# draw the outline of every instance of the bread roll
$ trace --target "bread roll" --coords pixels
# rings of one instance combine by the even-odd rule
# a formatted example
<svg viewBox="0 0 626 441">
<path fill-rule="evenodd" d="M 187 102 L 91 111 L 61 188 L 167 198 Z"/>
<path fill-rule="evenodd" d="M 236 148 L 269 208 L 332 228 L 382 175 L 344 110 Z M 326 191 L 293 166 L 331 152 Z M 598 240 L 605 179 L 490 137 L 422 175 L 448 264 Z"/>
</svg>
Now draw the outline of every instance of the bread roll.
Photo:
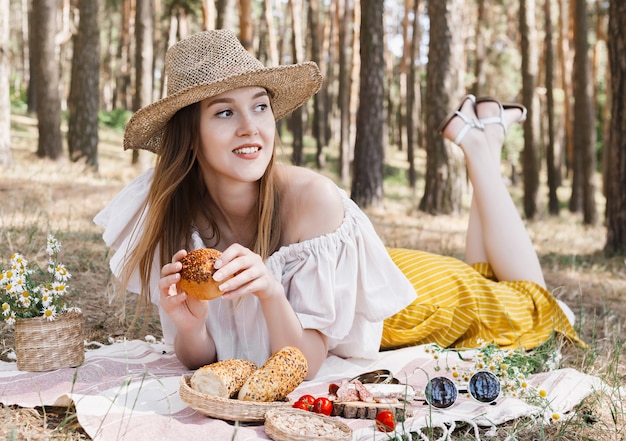
<svg viewBox="0 0 626 441">
<path fill-rule="evenodd" d="M 238 399 L 250 401 L 260 401 L 269 402 L 283 399 L 297 387 L 302 383 L 308 371 L 307 360 L 300 350 L 294 347 L 288 346 L 278 351 L 271 356 L 262 367 L 254 372 L 247 380 L 241 388 L 238 394 Z"/>
<path fill-rule="evenodd" d="M 235 395 L 252 373 L 258 369 L 257 365 L 251 361 L 238 359 L 228 359 L 205 366 L 195 371 L 190 380 L 190 384 L 192 389 L 205 394 L 225 398 L 229 398 Z"/>
<path fill-rule="evenodd" d="M 209 248 L 202 248 L 189 252 L 181 261 L 182 265 L 180 287 L 188 294 L 200 300 L 210 300 L 221 296 L 222 294 L 218 287 L 222 282 L 216 282 L 213 278 L 214 270 L 213 266 L 216 260 L 221 256 L 221 252 L 217 250 Z"/>
</svg>

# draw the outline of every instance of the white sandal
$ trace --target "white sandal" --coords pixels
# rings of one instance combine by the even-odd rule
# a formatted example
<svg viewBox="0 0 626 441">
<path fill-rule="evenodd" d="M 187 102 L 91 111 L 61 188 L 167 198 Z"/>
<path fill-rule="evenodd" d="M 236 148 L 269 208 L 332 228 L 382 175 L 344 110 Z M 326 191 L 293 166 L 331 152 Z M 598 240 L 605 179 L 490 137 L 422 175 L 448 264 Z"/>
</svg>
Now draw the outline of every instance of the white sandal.
<svg viewBox="0 0 626 441">
<path fill-rule="evenodd" d="M 500 111 L 499 115 L 479 119 L 480 123 L 484 126 L 490 124 L 499 124 L 503 127 L 505 135 L 507 133 L 508 127 L 504 118 L 504 111 L 510 109 L 517 109 L 521 111 L 521 115 L 515 122 L 521 123 L 526 120 L 527 110 L 523 105 L 515 103 L 510 103 L 502 104 L 497 98 L 486 96 L 488 97 L 481 97 L 476 100 L 476 107 L 481 103 L 490 102 L 496 103 L 499 107 Z"/>
<path fill-rule="evenodd" d="M 457 109 L 447 115 L 438 128 L 438 133 L 443 136 L 443 133 L 448 124 L 456 117 L 459 116 L 464 123 L 463 127 L 456 136 L 454 140 L 447 137 L 446 138 L 452 141 L 456 144 L 460 146 L 463 139 L 469 131 L 470 129 L 475 128 L 483 130 L 485 124 L 478 119 L 470 118 L 463 114 L 461 110 L 466 100 L 470 100 L 476 107 L 476 97 L 470 93 L 464 97 Z"/>
</svg>

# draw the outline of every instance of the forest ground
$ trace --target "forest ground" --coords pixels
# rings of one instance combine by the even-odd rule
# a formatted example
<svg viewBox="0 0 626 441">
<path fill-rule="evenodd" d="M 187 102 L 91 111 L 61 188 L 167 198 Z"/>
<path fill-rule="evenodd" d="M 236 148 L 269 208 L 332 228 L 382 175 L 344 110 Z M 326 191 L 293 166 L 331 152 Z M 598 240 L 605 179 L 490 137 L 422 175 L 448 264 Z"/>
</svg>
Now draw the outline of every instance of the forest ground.
<svg viewBox="0 0 626 441">
<path fill-rule="evenodd" d="M 108 269 L 109 251 L 102 241 L 100 228 L 93 224 L 92 217 L 133 178 L 150 165 L 150 156 L 143 153 L 141 165 L 130 165 L 130 153 L 121 151 L 121 133 L 111 129 L 102 129 L 99 150 L 99 173 L 94 173 L 83 164 L 62 160 L 54 162 L 38 159 L 34 153 L 37 146 L 37 122 L 33 117 L 14 115 L 12 121 L 13 166 L 0 171 L 0 262 L 6 263 L 11 253 L 20 252 L 28 258 L 44 260 L 45 237 L 48 232 L 55 233 L 62 245 L 61 258 L 72 274 L 70 300 L 82 308 L 86 319 L 85 339 L 106 343 L 119 338 L 143 338 L 147 335 L 161 336 L 156 315 L 144 316 L 129 330 L 137 303 L 136 295 L 124 297 L 117 294 Z M 558 217 L 551 217 L 541 211 L 537 219 L 526 223 L 541 259 L 549 289 L 559 298 L 571 306 L 577 316 L 577 331 L 591 347 L 585 350 L 568 345 L 564 347 L 562 364 L 602 378 L 613 387 L 626 386 L 623 337 L 626 320 L 626 261 L 624 256 L 608 258 L 602 254 L 606 232 L 602 225 L 583 226 L 579 215 L 570 213 L 563 201 L 564 208 Z M 451 216 L 430 216 L 416 210 L 421 190 L 413 193 L 404 186 L 390 181 L 385 186 L 386 205 L 384 210 L 369 210 L 368 214 L 387 245 L 422 249 L 462 258 L 467 213 Z M 555 425 L 545 428 L 524 421 L 511 423 L 506 429 L 518 440 L 560 439 L 626 440 L 626 404 L 623 398 L 606 403 L 606 397 L 593 396 L 584 401 L 566 427 Z M 66 418 L 66 408 L 27 409 L 0 406 L 0 440 L 89 439 L 75 418 Z M 5 359 L 13 346 L 13 331 L 0 324 L 0 358 Z M 403 173 L 401 153 L 388 152 L 389 167 Z M 473 439 L 470 432 L 458 430 L 454 439 Z M 513 185 L 510 191 L 518 201 L 522 189 Z M 419 151 L 417 169 L 423 170 L 423 151 Z M 568 189 L 563 187 L 560 194 L 562 201 L 566 200 Z M 603 211 L 603 198 L 598 194 L 599 210 Z M 465 191 L 465 204 L 469 198 L 469 191 Z"/>
</svg>

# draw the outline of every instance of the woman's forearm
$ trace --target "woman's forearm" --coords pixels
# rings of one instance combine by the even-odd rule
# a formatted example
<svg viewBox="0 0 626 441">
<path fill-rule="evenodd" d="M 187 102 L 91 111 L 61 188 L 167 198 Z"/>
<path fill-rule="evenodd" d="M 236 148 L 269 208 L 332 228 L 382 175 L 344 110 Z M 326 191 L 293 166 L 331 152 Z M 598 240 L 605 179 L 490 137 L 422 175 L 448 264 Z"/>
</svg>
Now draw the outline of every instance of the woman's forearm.
<svg viewBox="0 0 626 441">
<path fill-rule="evenodd" d="M 325 336 L 316 330 L 310 329 L 303 329 L 301 324 L 296 314 L 284 294 L 272 296 L 261 300 L 261 305 L 269 331 L 271 350 L 275 352 L 286 346 L 294 346 L 301 350 L 307 359 L 308 369 L 307 380 L 314 377 L 327 356 L 327 342 Z"/>
<path fill-rule="evenodd" d="M 178 331 L 175 338 L 174 345 L 175 352 L 180 362 L 190 369 L 196 369 L 205 365 L 212 363 L 216 361 L 216 350 L 213 340 L 204 326 L 200 329 L 192 332 L 184 331 Z"/>
</svg>

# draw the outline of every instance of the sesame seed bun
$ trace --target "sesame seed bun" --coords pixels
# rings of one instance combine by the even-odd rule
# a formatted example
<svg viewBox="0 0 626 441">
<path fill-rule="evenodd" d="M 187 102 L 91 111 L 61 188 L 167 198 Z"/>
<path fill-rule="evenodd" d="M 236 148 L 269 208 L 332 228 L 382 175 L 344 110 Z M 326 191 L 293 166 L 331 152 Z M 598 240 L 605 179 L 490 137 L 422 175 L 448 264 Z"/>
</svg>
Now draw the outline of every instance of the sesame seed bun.
<svg viewBox="0 0 626 441">
<path fill-rule="evenodd" d="M 217 250 L 209 248 L 202 248 L 189 252 L 181 261 L 182 265 L 180 287 L 189 295 L 201 300 L 210 300 L 218 297 L 223 294 L 218 288 L 221 282 L 216 282 L 213 278 L 215 261 L 221 256 L 221 252 Z"/>
</svg>

